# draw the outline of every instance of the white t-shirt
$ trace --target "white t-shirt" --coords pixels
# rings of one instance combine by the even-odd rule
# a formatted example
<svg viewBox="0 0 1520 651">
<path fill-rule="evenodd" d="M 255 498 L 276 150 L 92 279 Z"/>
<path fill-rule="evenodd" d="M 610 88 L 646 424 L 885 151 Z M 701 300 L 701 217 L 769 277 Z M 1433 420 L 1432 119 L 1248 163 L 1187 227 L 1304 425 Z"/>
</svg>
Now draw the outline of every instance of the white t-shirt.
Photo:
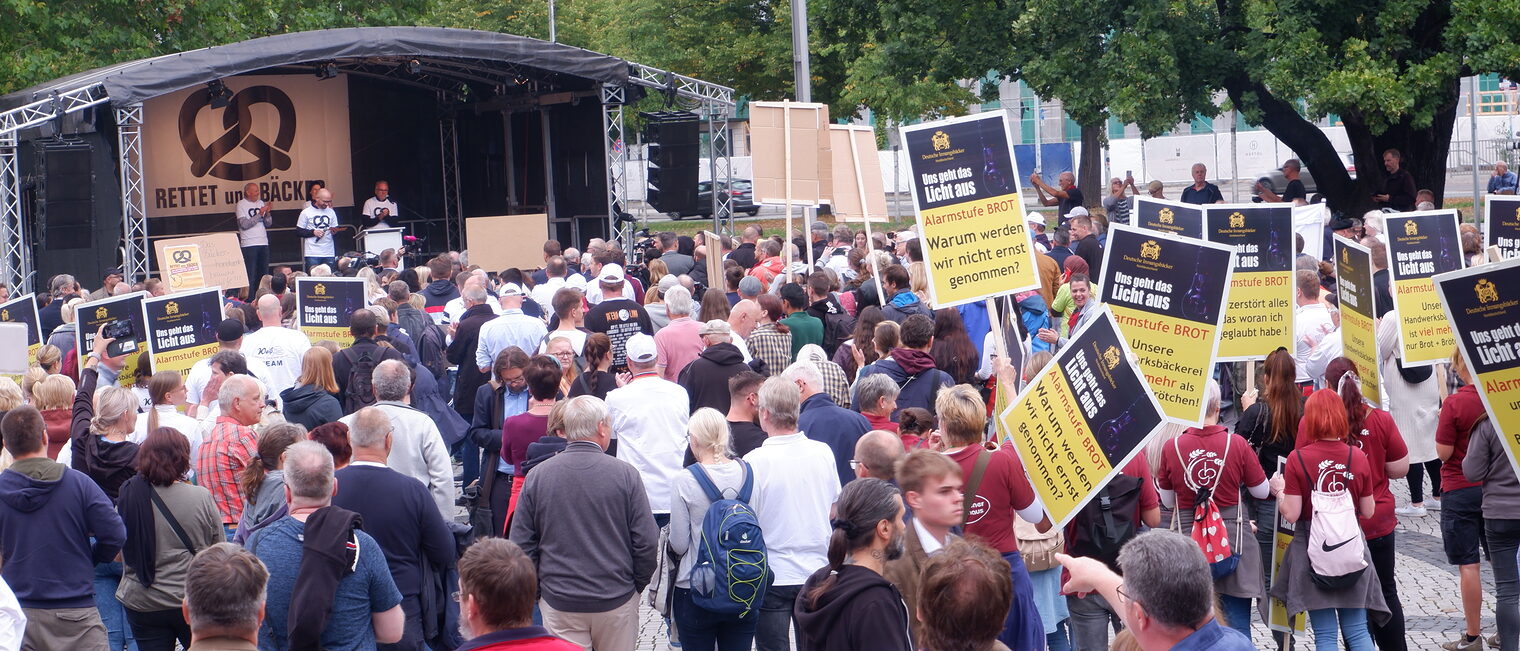
<svg viewBox="0 0 1520 651">
<path fill-rule="evenodd" d="M 173 428 L 186 437 L 190 444 L 191 452 L 190 458 L 192 472 L 198 457 L 198 453 L 202 443 L 199 424 L 197 420 L 179 412 L 173 405 L 160 405 L 156 407 L 158 414 L 158 426 Z M 136 425 L 133 433 L 127 439 L 131 442 L 140 444 L 147 438 L 148 413 L 140 413 L 137 417 Z"/>
<path fill-rule="evenodd" d="M 639 470 L 652 511 L 657 514 L 671 512 L 671 481 L 682 469 L 681 461 L 687 446 L 687 426 L 689 415 L 689 400 L 686 390 L 678 384 L 656 377 L 644 377 L 610 392 L 606 400 L 613 431 L 618 439 L 617 457 Z"/>
<path fill-rule="evenodd" d="M 575 329 L 573 330 L 558 330 L 548 332 L 545 337 L 544 344 L 539 347 L 538 353 L 546 353 L 548 341 L 562 337 L 570 340 L 576 355 L 582 355 L 585 342 L 589 334 L 583 330 Z"/>
<path fill-rule="evenodd" d="M 1309 305 L 1299 306 L 1294 313 L 1295 342 L 1296 382 L 1302 383 L 1317 379 L 1310 376 L 1306 362 L 1310 353 L 1327 335 L 1336 330 L 1326 307 L 1321 303 L 1314 303 Z"/>
<path fill-rule="evenodd" d="M 820 567 L 828 564 L 827 551 L 831 530 L 829 524 L 830 510 L 841 489 L 832 450 L 827 444 L 807 438 L 803 432 L 768 437 L 761 446 L 745 455 L 744 460 L 751 465 L 755 479 L 750 503 L 766 535 L 768 559 L 776 586 L 799 586 Z"/>
<path fill-rule="evenodd" d="M 398 207 L 394 199 L 388 198 L 385 202 L 373 197 L 367 199 L 363 207 L 365 217 L 379 221 L 373 228 L 390 228 L 399 224 L 399 216 Z M 382 210 L 388 210 L 390 215 L 382 220 Z"/>
<path fill-rule="evenodd" d="M 268 240 L 266 227 L 272 224 L 272 214 L 261 214 L 265 204 L 263 200 L 249 201 L 245 198 L 238 201 L 235 208 L 240 246 L 244 247 L 268 245 Z"/>
<path fill-rule="evenodd" d="M 290 328 L 265 326 L 256 331 L 246 334 L 241 349 L 247 357 L 262 363 L 266 371 L 265 379 L 272 398 L 278 400 L 279 392 L 294 386 L 302 371 L 302 358 L 311 345 L 309 338 L 305 333 Z"/>
<path fill-rule="evenodd" d="M 331 207 L 322 209 L 308 206 L 299 214 L 296 227 L 309 230 L 326 230 L 322 237 L 309 237 L 303 238 L 303 256 L 308 257 L 335 257 L 335 247 L 333 234 L 330 229 L 339 224 L 337 215 Z"/>
<path fill-rule="evenodd" d="M 211 378 L 210 357 L 198 361 L 193 365 L 186 380 L 187 396 L 186 404 L 195 405 L 200 404 L 203 392 Z M 267 390 L 267 381 L 268 373 L 262 362 L 256 358 L 249 357 L 245 354 L 245 358 L 250 372 L 254 377 L 266 390 L 266 399 L 278 400 L 278 396 L 269 394 Z M 214 405 L 216 400 L 211 400 Z"/>
<path fill-rule="evenodd" d="M 566 286 L 565 278 L 550 278 L 545 282 L 534 287 L 531 293 L 531 298 L 543 308 L 547 312 L 552 312 L 553 308 L 552 304 L 552 300 L 556 292 L 560 289 Z"/>
</svg>

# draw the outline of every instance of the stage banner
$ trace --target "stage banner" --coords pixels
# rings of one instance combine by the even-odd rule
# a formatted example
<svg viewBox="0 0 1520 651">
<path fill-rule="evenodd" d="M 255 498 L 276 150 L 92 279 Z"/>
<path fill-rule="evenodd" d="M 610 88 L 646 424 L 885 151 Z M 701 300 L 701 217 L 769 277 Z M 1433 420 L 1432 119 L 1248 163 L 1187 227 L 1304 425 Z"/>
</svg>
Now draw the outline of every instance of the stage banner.
<svg viewBox="0 0 1520 651">
<path fill-rule="evenodd" d="M 119 376 L 118 383 L 123 386 L 131 386 L 138 363 L 138 359 L 146 343 L 146 332 L 141 303 L 149 295 L 145 292 L 137 292 L 76 305 L 76 352 L 79 356 L 79 364 L 82 369 L 86 357 L 91 353 L 97 332 L 102 325 L 106 325 L 106 336 L 111 336 L 113 332 L 119 334 L 107 348 L 106 354 L 113 357 L 123 357 L 124 365 Z"/>
<path fill-rule="evenodd" d="M 36 355 L 42 344 L 42 336 L 37 306 L 34 294 L 28 293 L 0 304 L 0 322 L 17 323 L 25 325 L 27 329 L 27 354 L 28 366 L 34 365 L 36 361 Z"/>
<path fill-rule="evenodd" d="M 349 326 L 352 312 L 366 306 L 364 280 L 357 278 L 325 277 L 304 277 L 296 279 L 297 303 L 296 313 L 298 329 L 307 334 L 311 341 L 331 340 L 346 348 L 354 343 Z"/>
<path fill-rule="evenodd" d="M 1035 288 L 1039 285 L 1034 255 L 1012 157 L 1012 145 L 1004 112 L 994 112 L 902 127 L 901 134 L 910 163 L 916 219 L 923 245 L 932 303 L 937 308 L 950 307 L 994 296 Z"/>
<path fill-rule="evenodd" d="M 208 358 L 217 352 L 216 330 L 222 318 L 221 288 L 213 287 L 145 299 L 141 302 L 148 333 L 147 343 L 154 372 L 170 370 L 178 372 L 184 377 L 188 377 L 191 367 L 199 360 Z"/>
<path fill-rule="evenodd" d="M 1012 433 L 1012 440 L 1033 485 L 1055 526 L 1062 527 L 1139 451 L 1166 420 L 1162 409 L 1131 357 L 1131 353 L 1110 312 L 1104 311 L 1071 338 L 1050 363 L 1027 384 L 1010 406 L 999 415 L 1002 431 Z"/>
<path fill-rule="evenodd" d="M 1280 346 L 1294 350 L 1292 318 L 1294 311 L 1294 209 L 1286 204 L 1264 204 L 1215 205 L 1206 207 L 1206 240 L 1234 247 L 1236 253 L 1234 271 L 1228 295 L 1216 361 L 1261 360 Z"/>
<path fill-rule="evenodd" d="M 1455 209 L 1391 214 L 1385 216 L 1391 291 L 1399 325 L 1398 332 L 1403 365 L 1407 367 L 1429 365 L 1448 359 L 1455 342 L 1432 280 L 1433 276 L 1464 268 L 1457 217 Z"/>
<path fill-rule="evenodd" d="M 1136 196 L 1134 200 L 1132 219 L 1134 226 L 1171 235 L 1179 235 L 1202 239 L 1204 214 L 1202 206 L 1186 203 L 1156 199 L 1145 196 Z"/>
<path fill-rule="evenodd" d="M 1490 195 L 1485 196 L 1484 230 L 1486 234 L 1485 247 L 1497 246 L 1500 251 L 1500 260 L 1520 258 L 1520 196 L 1510 195 Z"/>
<path fill-rule="evenodd" d="M 225 213 L 230 219 L 247 183 L 257 183 L 274 211 L 302 209 L 310 182 L 322 182 L 332 193 L 334 207 L 353 206 L 348 90 L 346 75 L 324 80 L 309 74 L 234 76 L 222 78 L 215 98 L 211 85 L 198 85 L 144 101 L 142 138 L 147 216 L 161 217 Z"/>
<path fill-rule="evenodd" d="M 1472 375 L 1489 416 L 1496 425 L 1513 464 L 1520 469 L 1520 299 L 1520 257 L 1439 275 L 1434 280 L 1447 316 L 1456 334 L 1459 349 Z"/>
<path fill-rule="evenodd" d="M 1347 238 L 1336 236 L 1334 241 L 1336 272 L 1336 287 L 1340 317 L 1340 328 L 1344 356 L 1355 363 L 1361 380 L 1361 391 L 1368 404 L 1378 407 L 1382 402 L 1379 369 L 1380 358 L 1377 353 L 1375 315 L 1372 282 L 1373 271 L 1370 250 Z"/>
<path fill-rule="evenodd" d="M 1294 523 L 1286 520 L 1278 507 L 1279 502 L 1274 502 L 1274 520 L 1275 524 L 1267 584 L 1271 585 L 1280 568 L 1294 535 Z M 1267 625 L 1274 632 L 1291 634 L 1305 632 L 1305 621 L 1307 617 L 1299 613 L 1288 613 L 1286 604 L 1281 599 L 1269 597 Z M 1277 466 L 1279 474 L 1286 461 L 1285 457 L 1278 457 Z"/>
<path fill-rule="evenodd" d="M 1137 353 L 1139 366 L 1168 419 L 1196 426 L 1201 424 L 1206 406 L 1202 398 L 1217 350 L 1226 294 L 1235 264 L 1234 248 L 1191 238 L 1163 236 L 1155 232 L 1114 224 L 1108 234 L 1101 282 L 1102 302 L 1107 305 L 1130 348 Z"/>
</svg>

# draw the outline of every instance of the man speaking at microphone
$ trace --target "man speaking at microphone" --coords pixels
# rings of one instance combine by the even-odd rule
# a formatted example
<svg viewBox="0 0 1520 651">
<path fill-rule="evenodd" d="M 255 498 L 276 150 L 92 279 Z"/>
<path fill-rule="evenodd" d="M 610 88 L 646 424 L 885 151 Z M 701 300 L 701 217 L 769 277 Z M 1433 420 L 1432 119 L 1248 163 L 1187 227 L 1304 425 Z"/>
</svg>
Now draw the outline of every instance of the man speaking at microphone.
<svg viewBox="0 0 1520 651">
<path fill-rule="evenodd" d="M 335 244 L 333 230 L 339 227 L 337 216 L 331 205 L 332 195 L 327 188 L 318 190 L 311 205 L 304 209 L 299 215 L 296 226 L 297 234 L 303 238 L 303 253 L 306 270 L 309 274 L 314 267 L 325 264 L 333 268 L 335 260 Z"/>
<path fill-rule="evenodd" d="M 368 228 L 391 228 L 399 226 L 398 207 L 395 201 L 390 198 L 388 182 L 380 179 L 374 186 L 374 195 L 365 201 L 363 208 L 363 227 Z"/>
</svg>

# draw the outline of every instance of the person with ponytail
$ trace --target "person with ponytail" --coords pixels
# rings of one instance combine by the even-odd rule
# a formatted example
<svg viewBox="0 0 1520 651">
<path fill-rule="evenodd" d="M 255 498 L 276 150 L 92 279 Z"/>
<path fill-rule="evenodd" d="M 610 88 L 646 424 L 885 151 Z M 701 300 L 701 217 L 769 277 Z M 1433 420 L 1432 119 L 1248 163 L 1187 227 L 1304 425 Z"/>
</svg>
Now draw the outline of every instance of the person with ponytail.
<svg viewBox="0 0 1520 651">
<path fill-rule="evenodd" d="M 1265 476 L 1269 477 L 1278 471 L 1278 459 L 1290 453 L 1295 448 L 1295 435 L 1299 428 L 1305 396 L 1296 382 L 1296 367 L 1292 353 L 1285 348 L 1279 348 L 1266 357 L 1260 390 L 1248 390 L 1240 397 L 1244 411 L 1237 421 L 1235 433 L 1245 439 L 1255 451 Z M 1270 496 L 1264 499 L 1251 499 L 1254 509 L 1251 514 L 1255 525 L 1255 535 L 1264 559 L 1271 558 L 1275 529 L 1276 501 Z"/>
<path fill-rule="evenodd" d="M 828 565 L 812 574 L 805 583 L 794 605 L 794 616 L 801 631 L 797 641 L 800 648 L 815 651 L 910 651 L 914 648 L 909 633 L 909 614 L 900 591 L 882 575 L 886 562 L 902 557 L 905 549 L 904 505 L 898 489 L 887 481 L 871 478 L 855 479 L 846 485 L 834 505 L 827 555 Z"/>
<path fill-rule="evenodd" d="M 1372 623 L 1369 628 L 1379 649 L 1401 650 L 1406 648 L 1404 618 L 1397 592 L 1395 569 L 1396 548 L 1394 535 L 1398 522 L 1394 513 L 1395 499 L 1389 487 L 1390 480 L 1405 477 L 1409 468 L 1409 457 L 1407 448 L 1396 424 L 1388 412 L 1367 406 L 1360 391 L 1361 379 L 1355 362 L 1345 357 L 1337 357 L 1329 362 L 1323 379 L 1326 387 L 1334 388 L 1346 409 L 1348 418 L 1348 442 L 1358 447 L 1367 456 L 1375 505 L 1373 517 L 1359 519 L 1380 582 L 1383 595 L 1390 612 L 1390 618 L 1382 624 Z M 1300 424 L 1297 440 L 1299 448 L 1313 442 L 1308 437 L 1307 427 Z"/>
<path fill-rule="evenodd" d="M 162 428 L 170 428 L 185 436 L 190 446 L 190 474 L 192 478 L 201 443 L 197 421 L 181 413 L 178 409 L 186 404 L 187 390 L 182 377 L 177 371 L 161 371 L 152 375 L 147 384 L 151 409 L 138 415 L 135 428 L 127 440 L 140 444 L 152 433 Z"/>
<path fill-rule="evenodd" d="M 244 539 L 251 528 L 267 519 L 285 505 L 284 488 L 283 456 L 287 447 L 306 438 L 306 431 L 302 426 L 290 423 L 280 423 L 263 427 L 257 442 L 257 455 L 241 472 L 238 477 L 239 489 L 244 499 L 244 507 L 238 528 Z"/>
</svg>

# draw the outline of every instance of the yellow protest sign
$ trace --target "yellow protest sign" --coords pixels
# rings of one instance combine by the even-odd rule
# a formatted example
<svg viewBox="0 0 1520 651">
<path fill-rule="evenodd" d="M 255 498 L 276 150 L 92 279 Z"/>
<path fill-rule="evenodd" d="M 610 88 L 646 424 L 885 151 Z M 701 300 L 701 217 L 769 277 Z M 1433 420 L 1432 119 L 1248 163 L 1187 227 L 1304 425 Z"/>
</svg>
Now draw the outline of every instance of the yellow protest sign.
<svg viewBox="0 0 1520 651">
<path fill-rule="evenodd" d="M 935 308 L 949 307 L 994 296 L 1038 287 L 1036 264 L 1024 213 L 1006 120 L 1002 111 L 902 127 L 902 135 L 910 162 L 915 210 L 930 285 L 931 301 Z"/>
<path fill-rule="evenodd" d="M 331 340 L 346 348 L 354 342 L 349 328 L 351 313 L 366 306 L 364 280 L 357 278 L 323 277 L 296 278 L 297 306 L 296 312 L 298 329 L 307 334 L 313 342 Z"/>
<path fill-rule="evenodd" d="M 1294 306 L 1294 220 L 1292 207 L 1285 204 L 1225 205 L 1206 206 L 1205 238 L 1209 241 L 1234 247 L 1236 251 L 1234 271 L 1227 299 L 1217 353 L 1217 361 L 1241 361 L 1262 359 L 1279 347 L 1294 349 L 1292 321 Z"/>
<path fill-rule="evenodd" d="M 1405 367 L 1433 364 L 1448 359 L 1454 344 L 1451 328 L 1436 293 L 1432 276 L 1461 269 L 1463 257 L 1455 209 L 1393 214 L 1386 216 L 1388 266 L 1393 303 L 1399 325 L 1398 331 L 1402 362 Z M 1379 313 L 1387 308 L 1379 306 Z"/>
<path fill-rule="evenodd" d="M 1379 367 L 1380 359 L 1377 353 L 1372 261 L 1370 250 L 1344 237 L 1336 236 L 1334 241 L 1338 304 L 1340 312 L 1340 327 L 1344 356 L 1356 364 L 1361 382 L 1361 391 L 1367 403 L 1378 407 L 1382 400 Z"/>
<path fill-rule="evenodd" d="M 1439 275 L 1434 280 L 1447 316 L 1455 332 L 1459 349 L 1471 372 L 1489 415 L 1498 429 L 1513 464 L 1520 469 L 1520 297 L 1520 257 Z"/>
<path fill-rule="evenodd" d="M 208 358 L 216 352 L 219 345 L 216 338 L 216 330 L 222 319 L 221 288 L 213 287 L 145 299 L 142 303 L 144 320 L 147 326 L 147 343 L 154 372 L 170 370 L 179 372 L 183 377 L 188 377 L 191 367 L 199 360 Z"/>
</svg>

